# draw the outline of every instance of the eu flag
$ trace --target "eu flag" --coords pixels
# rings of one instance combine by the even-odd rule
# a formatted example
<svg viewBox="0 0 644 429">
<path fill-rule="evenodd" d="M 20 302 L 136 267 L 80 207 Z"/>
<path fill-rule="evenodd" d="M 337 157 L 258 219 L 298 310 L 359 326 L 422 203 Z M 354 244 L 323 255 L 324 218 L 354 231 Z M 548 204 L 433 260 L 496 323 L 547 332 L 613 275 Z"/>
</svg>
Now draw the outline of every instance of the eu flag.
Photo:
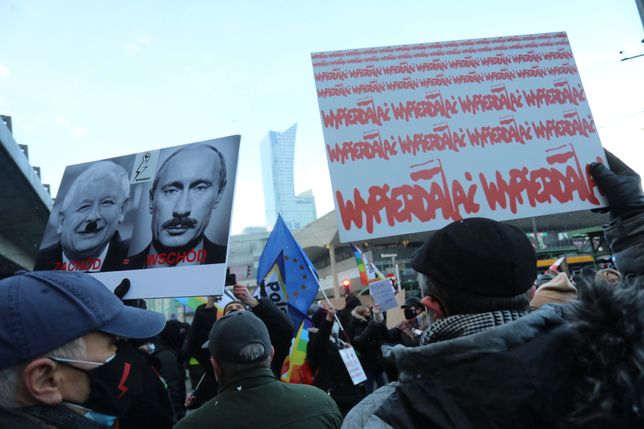
<svg viewBox="0 0 644 429">
<path fill-rule="evenodd" d="M 258 263 L 257 276 L 258 285 L 273 267 L 281 252 L 283 259 L 283 273 L 287 296 L 288 312 L 294 327 L 299 327 L 308 310 L 318 293 L 319 285 L 317 273 L 311 262 L 294 238 L 280 215 L 271 233 Z"/>
</svg>

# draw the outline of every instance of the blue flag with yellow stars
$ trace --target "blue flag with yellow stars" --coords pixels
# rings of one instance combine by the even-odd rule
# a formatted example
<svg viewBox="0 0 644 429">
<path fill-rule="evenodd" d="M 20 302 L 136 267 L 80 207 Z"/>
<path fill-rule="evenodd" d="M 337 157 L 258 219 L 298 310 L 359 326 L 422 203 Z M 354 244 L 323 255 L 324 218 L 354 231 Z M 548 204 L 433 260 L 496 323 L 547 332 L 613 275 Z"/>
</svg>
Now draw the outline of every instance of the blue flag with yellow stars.
<svg viewBox="0 0 644 429">
<path fill-rule="evenodd" d="M 283 280 L 286 286 L 286 290 L 288 306 L 288 314 L 295 327 L 299 327 L 309 308 L 317 295 L 319 287 L 318 275 L 311 262 L 294 238 L 282 218 L 279 215 L 259 260 L 257 272 L 257 279 L 258 285 L 274 267 L 281 253 L 283 260 Z"/>
</svg>

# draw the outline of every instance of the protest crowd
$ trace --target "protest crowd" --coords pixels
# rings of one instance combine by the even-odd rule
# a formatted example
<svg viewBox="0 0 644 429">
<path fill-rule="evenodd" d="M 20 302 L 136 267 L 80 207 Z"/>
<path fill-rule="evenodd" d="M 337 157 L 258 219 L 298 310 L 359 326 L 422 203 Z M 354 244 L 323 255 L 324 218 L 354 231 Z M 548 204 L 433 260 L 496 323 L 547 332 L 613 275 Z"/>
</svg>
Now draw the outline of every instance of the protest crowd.
<svg viewBox="0 0 644 429">
<path fill-rule="evenodd" d="M 22 272 L 0 281 L 0 428 L 9 428 L 241 428 L 551 428 L 644 428 L 644 197 L 639 176 L 620 160 L 607 152 L 608 164 L 591 163 L 590 173 L 608 200 L 611 221 L 603 228 L 617 267 L 570 277 L 555 269 L 537 277 L 536 252 L 525 234 L 513 226 L 485 218 L 467 218 L 447 225 L 429 238 L 413 257 L 412 266 L 419 274 L 422 297 L 409 297 L 403 302 L 404 321 L 387 329 L 386 314 L 379 305 L 367 306 L 350 294 L 339 312 L 327 298 L 310 306 L 308 315 L 297 320 L 309 322 L 305 361 L 290 378 L 284 378 L 298 341 L 298 326 L 267 297 L 264 283 L 252 294 L 246 285 L 232 284 L 233 297 L 218 315 L 214 295 L 197 309 L 191 326 L 147 310 L 144 299 L 125 300 L 131 284 L 127 278 L 112 292 L 88 273 L 58 271 Z M 357 382 L 346 361 L 348 350 L 354 350 L 364 376 Z M 192 388 L 186 389 L 188 374 Z"/>
</svg>

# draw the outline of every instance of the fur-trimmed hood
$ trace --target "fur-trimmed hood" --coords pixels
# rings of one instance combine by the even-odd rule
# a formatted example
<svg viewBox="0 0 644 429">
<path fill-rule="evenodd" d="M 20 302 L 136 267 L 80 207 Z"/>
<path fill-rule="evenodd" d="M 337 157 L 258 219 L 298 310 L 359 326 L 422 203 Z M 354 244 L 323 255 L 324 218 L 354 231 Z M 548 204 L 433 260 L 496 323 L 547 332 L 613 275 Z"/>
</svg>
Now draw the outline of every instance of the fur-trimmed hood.
<svg viewBox="0 0 644 429">
<path fill-rule="evenodd" d="M 627 280 L 627 284 L 616 287 L 606 283 L 594 284 L 589 289 L 583 300 L 574 302 L 565 308 L 564 315 L 570 322 L 573 335 L 570 346 L 577 375 L 572 391 L 573 399 L 573 408 L 568 418 L 573 427 L 595 428 L 606 427 L 644 427 L 644 275 L 637 278 Z"/>
<path fill-rule="evenodd" d="M 343 428 L 382 427 L 497 428 L 548 427 L 571 428 L 640 428 L 644 419 L 644 294 L 640 280 L 627 286 L 613 287 L 604 284 L 591 286 L 581 301 L 573 301 L 566 305 L 547 305 L 513 322 L 480 333 L 415 348 L 396 348 L 392 351 L 400 372 L 400 382 L 389 388 L 390 394 L 370 396 L 348 415 Z"/>
<path fill-rule="evenodd" d="M 358 311 L 360 311 L 362 306 L 358 306 L 353 309 L 352 308 L 351 315 L 352 317 L 359 320 L 363 322 L 367 322 L 370 320 L 369 319 L 359 313 Z"/>
</svg>

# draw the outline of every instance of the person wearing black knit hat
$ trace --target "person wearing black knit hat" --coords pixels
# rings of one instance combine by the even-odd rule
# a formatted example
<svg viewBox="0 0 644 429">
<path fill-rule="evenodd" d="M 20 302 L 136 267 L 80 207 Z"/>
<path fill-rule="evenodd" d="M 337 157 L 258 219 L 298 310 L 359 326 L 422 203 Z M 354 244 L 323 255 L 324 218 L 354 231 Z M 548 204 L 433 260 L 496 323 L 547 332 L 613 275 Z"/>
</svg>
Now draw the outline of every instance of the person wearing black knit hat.
<svg viewBox="0 0 644 429">
<path fill-rule="evenodd" d="M 535 250 L 526 235 L 516 227 L 484 218 L 470 218 L 453 223 L 440 230 L 429 239 L 415 256 L 410 265 L 421 274 L 421 287 L 427 296 L 425 302 L 432 317 L 436 320 L 423 335 L 421 343 L 425 344 L 474 333 L 515 320 L 527 313 L 529 301 L 528 292 L 537 275 Z"/>
<path fill-rule="evenodd" d="M 644 199 L 638 175 L 608 154 L 610 170 L 601 164 L 592 164 L 589 169 L 598 187 L 606 196 L 610 206 L 611 220 L 605 231 L 621 274 L 632 280 L 616 286 L 605 284 L 593 284 L 579 299 L 563 304 L 547 304 L 528 314 L 528 292 L 537 276 L 535 251 L 525 233 L 515 227 L 488 219 L 475 218 L 456 221 L 436 232 L 422 247 L 410 263 L 420 273 L 421 287 L 426 295 L 421 302 L 427 307 L 431 322 L 422 335 L 420 347 L 395 347 L 391 353 L 399 370 L 399 381 L 378 389 L 350 411 L 344 420 L 343 428 L 410 428 L 414 427 L 467 428 L 507 428 L 550 427 L 557 428 L 642 427 L 644 420 L 644 395 L 642 389 L 642 368 L 644 364 L 644 240 Z"/>
</svg>

